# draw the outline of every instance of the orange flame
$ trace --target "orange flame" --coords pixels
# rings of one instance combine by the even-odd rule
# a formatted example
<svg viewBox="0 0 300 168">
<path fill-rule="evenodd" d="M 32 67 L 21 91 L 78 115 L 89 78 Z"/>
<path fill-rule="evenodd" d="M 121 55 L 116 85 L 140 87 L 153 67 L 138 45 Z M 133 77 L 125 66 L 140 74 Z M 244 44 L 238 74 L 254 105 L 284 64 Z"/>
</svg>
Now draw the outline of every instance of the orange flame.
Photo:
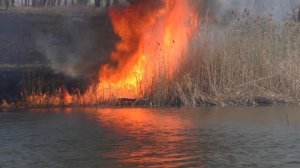
<svg viewBox="0 0 300 168">
<path fill-rule="evenodd" d="M 198 20 L 197 15 L 190 6 L 188 0 L 137 0 L 134 4 L 120 9 L 114 8 L 110 8 L 110 15 L 114 30 L 121 40 L 116 46 L 110 57 L 113 64 L 109 64 L 103 65 L 100 69 L 99 81 L 97 85 L 90 86 L 84 94 L 69 94 L 66 89 L 58 89 L 56 93 L 49 95 L 42 93 L 38 93 L 27 97 L 27 103 L 34 106 L 49 105 L 53 105 L 57 106 L 64 105 L 80 105 L 97 104 L 115 98 L 125 97 L 128 98 L 137 98 L 145 96 L 146 91 L 149 91 L 153 82 L 161 75 L 165 76 L 171 81 L 187 49 L 189 39 L 198 25 Z"/>
<path fill-rule="evenodd" d="M 155 75 L 165 75 L 171 80 L 187 48 L 188 40 L 197 26 L 197 17 L 194 13 L 187 0 L 164 0 L 160 1 L 154 0 L 145 0 L 139 1 L 135 4 L 121 9 L 112 8 L 110 11 L 111 20 L 115 31 L 121 38 L 121 42 L 116 45 L 116 49 L 111 55 L 111 59 L 117 66 L 112 66 L 109 64 L 103 66 L 100 70 L 99 83 L 97 87 L 97 93 L 103 92 L 104 99 L 114 97 L 140 97 L 144 95 L 146 89 L 150 87 Z"/>
</svg>

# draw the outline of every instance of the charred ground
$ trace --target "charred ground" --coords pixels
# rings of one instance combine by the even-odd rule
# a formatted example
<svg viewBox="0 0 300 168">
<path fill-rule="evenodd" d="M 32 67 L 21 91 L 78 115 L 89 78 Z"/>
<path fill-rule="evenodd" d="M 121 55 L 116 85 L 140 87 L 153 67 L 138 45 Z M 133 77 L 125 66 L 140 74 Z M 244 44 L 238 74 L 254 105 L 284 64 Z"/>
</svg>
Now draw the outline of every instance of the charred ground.
<svg viewBox="0 0 300 168">
<path fill-rule="evenodd" d="M 103 11 L 91 9 L 82 11 L 82 9 L 72 10 L 57 9 L 40 11 L 37 9 L 33 10 L 17 9 L 18 10 L 0 11 L 0 20 L 1 24 L 0 29 L 0 99 L 12 102 L 22 98 L 26 93 L 31 91 L 33 86 L 29 86 L 29 82 L 34 80 L 45 83 L 49 83 L 49 88 L 38 88 L 50 91 L 58 86 L 64 86 L 69 90 L 76 88 L 82 90 L 86 88 L 87 83 L 94 82 L 92 79 L 97 79 L 98 71 L 99 66 L 107 60 L 109 54 L 113 48 L 117 39 L 113 31 L 106 11 Z"/>
</svg>

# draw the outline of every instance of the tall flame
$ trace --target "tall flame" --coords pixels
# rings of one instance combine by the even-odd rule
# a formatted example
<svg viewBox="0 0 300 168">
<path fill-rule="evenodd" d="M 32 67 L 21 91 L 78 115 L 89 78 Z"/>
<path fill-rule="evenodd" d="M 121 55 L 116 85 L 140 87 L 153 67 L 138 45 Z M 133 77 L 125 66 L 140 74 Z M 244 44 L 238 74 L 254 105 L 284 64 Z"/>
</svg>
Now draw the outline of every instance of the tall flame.
<svg viewBox="0 0 300 168">
<path fill-rule="evenodd" d="M 197 27 L 197 18 L 195 13 L 189 5 L 189 0 L 139 0 L 134 4 L 120 9 L 112 8 L 110 11 L 110 15 L 115 32 L 122 40 L 116 45 L 116 49 L 112 53 L 110 58 L 114 65 L 108 64 L 103 66 L 100 70 L 99 83 L 97 87 L 97 93 L 103 93 L 103 98 L 120 97 L 139 97 L 143 96 L 146 89 L 149 88 L 155 75 L 165 75 L 171 80 L 187 48 L 188 41 L 191 34 Z"/>
<path fill-rule="evenodd" d="M 38 92 L 32 95 L 28 96 L 26 100 L 29 105 L 74 105 L 72 104 L 80 105 L 97 104 L 115 98 L 125 97 L 128 98 L 137 98 L 145 96 L 146 91 L 149 91 L 156 78 L 162 75 L 167 77 L 167 79 L 171 81 L 187 49 L 188 41 L 193 32 L 198 26 L 198 19 L 196 14 L 189 5 L 189 0 L 135 0 L 134 4 L 121 8 L 110 8 L 110 15 L 114 30 L 121 39 L 110 56 L 112 64 L 103 65 L 100 69 L 99 81 L 97 85 L 90 86 L 86 92 L 82 94 L 69 94 L 67 89 L 58 89 L 54 94 L 46 94 L 42 92 Z"/>
</svg>

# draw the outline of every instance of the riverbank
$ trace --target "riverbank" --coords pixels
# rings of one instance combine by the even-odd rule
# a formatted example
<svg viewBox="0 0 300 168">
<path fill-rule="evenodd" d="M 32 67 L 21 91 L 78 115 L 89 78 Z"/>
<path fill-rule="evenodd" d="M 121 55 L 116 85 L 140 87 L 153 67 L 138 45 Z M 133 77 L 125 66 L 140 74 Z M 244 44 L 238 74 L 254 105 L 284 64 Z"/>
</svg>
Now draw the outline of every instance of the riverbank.
<svg viewBox="0 0 300 168">
<path fill-rule="evenodd" d="M 167 65 L 161 65 L 161 71 L 156 74 L 152 80 L 152 84 L 141 98 L 150 99 L 153 106 L 253 106 L 283 104 L 300 104 L 300 98 L 300 53 L 300 23 L 285 21 L 274 21 L 270 18 L 250 17 L 244 18 L 234 18 L 226 23 L 221 23 L 210 21 L 203 22 L 199 30 L 190 41 L 186 55 L 183 60 L 178 60 L 178 68 L 172 80 L 164 73 L 168 70 Z M 11 11 L 7 13 L 0 13 L 0 20 L 6 25 L 0 28 L 0 58 L 0 76 L 1 80 L 0 91 L 0 98 L 4 107 L 10 104 L 18 106 L 41 106 L 45 107 L 54 106 L 103 105 L 113 105 L 115 100 L 119 98 L 112 96 L 110 100 L 89 102 L 96 94 L 91 87 L 90 91 L 92 97 L 84 97 L 90 85 L 98 81 L 100 65 L 106 62 L 118 39 L 112 29 L 106 12 L 95 10 L 80 13 L 73 9 L 67 12 L 60 9 L 56 12 L 48 11 L 43 12 L 38 9 L 34 11 Z"/>
</svg>

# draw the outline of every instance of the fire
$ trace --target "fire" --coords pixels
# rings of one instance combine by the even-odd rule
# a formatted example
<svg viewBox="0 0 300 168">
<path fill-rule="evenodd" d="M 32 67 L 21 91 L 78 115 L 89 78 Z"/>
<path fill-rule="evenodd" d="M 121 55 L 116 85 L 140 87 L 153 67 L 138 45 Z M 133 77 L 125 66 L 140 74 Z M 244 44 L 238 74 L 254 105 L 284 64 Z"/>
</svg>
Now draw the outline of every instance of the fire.
<svg viewBox="0 0 300 168">
<path fill-rule="evenodd" d="M 158 75 L 167 75 L 171 80 L 187 48 L 188 41 L 193 31 L 197 26 L 197 18 L 187 0 L 140 0 L 132 5 L 121 9 L 111 8 L 110 15 L 114 29 L 121 40 L 116 46 L 115 50 L 111 55 L 111 59 L 117 66 L 112 66 L 108 64 L 104 66 L 100 69 L 99 83 L 97 89 L 98 94 L 104 91 L 103 98 L 120 97 L 142 97 L 147 89 L 151 86 L 153 79 Z"/>
<path fill-rule="evenodd" d="M 111 53 L 110 58 L 111 63 L 101 66 L 99 70 L 99 78 L 97 84 L 89 87 L 85 93 L 72 95 L 65 89 L 59 89 L 56 94 L 48 95 L 42 93 L 32 95 L 27 98 L 27 102 L 31 105 L 79 105 L 96 104 L 116 98 L 124 97 L 131 98 L 136 98 L 143 97 L 150 90 L 153 83 L 161 75 L 166 76 L 168 80 L 172 80 L 180 63 L 186 52 L 189 40 L 193 32 L 198 27 L 198 20 L 197 15 L 194 10 L 190 7 L 189 0 L 136 0 L 134 4 L 119 8 L 112 7 L 109 13 L 115 33 L 120 37 L 120 42 L 115 46 L 115 50 Z"/>
</svg>

